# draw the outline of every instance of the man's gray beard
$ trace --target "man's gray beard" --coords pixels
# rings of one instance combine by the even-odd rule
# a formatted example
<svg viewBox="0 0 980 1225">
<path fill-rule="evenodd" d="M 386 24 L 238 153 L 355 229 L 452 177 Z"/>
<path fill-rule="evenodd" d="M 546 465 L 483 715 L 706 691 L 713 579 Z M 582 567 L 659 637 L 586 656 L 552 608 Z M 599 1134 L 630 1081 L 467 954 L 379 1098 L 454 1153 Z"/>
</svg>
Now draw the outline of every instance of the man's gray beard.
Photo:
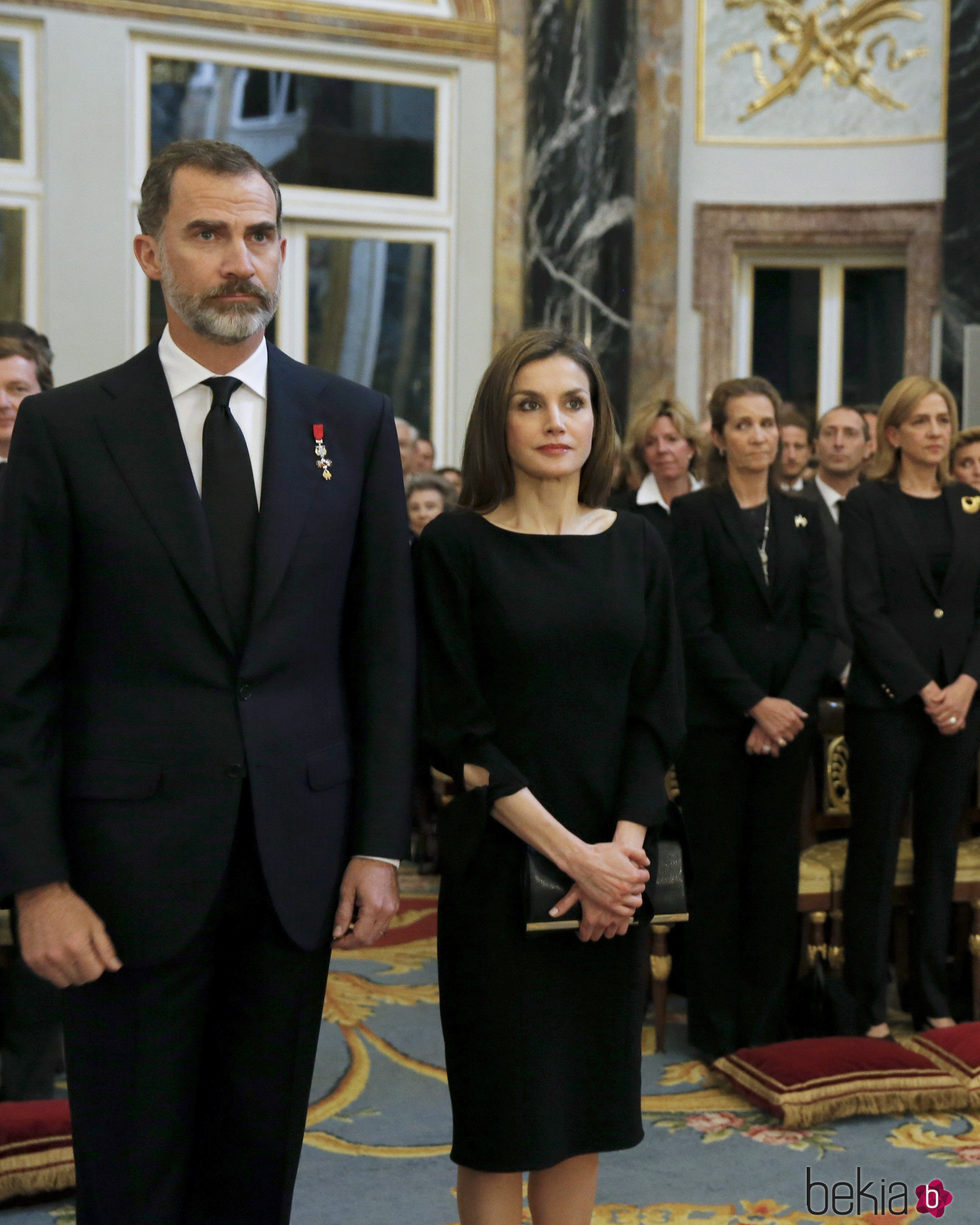
<svg viewBox="0 0 980 1225">
<path fill-rule="evenodd" d="M 233 345 L 248 339 L 259 331 L 264 331 L 276 313 L 280 295 L 279 279 L 271 293 L 250 281 L 230 282 L 215 290 L 204 294 L 196 294 L 183 290 L 176 280 L 160 248 L 161 285 L 165 299 L 185 325 L 197 333 L 220 344 Z M 230 294 L 253 294 L 253 302 L 217 305 L 214 300 Z"/>
</svg>

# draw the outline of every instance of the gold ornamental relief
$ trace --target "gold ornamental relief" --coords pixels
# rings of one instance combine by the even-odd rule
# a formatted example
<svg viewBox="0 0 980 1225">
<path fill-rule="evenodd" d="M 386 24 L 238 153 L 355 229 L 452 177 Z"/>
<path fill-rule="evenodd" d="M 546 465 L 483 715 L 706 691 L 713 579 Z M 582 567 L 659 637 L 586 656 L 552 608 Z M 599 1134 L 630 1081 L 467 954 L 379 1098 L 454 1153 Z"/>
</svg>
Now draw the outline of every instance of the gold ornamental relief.
<svg viewBox="0 0 980 1225">
<path fill-rule="evenodd" d="M 763 92 L 748 104 L 738 120 L 743 123 L 785 98 L 794 95 L 811 72 L 821 75 L 823 85 L 858 91 L 885 110 L 907 110 L 909 105 L 880 83 L 882 73 L 897 73 L 912 60 L 929 55 L 929 46 L 921 45 L 902 51 L 893 31 L 895 22 L 921 22 L 924 14 L 915 7 L 921 0 L 858 0 L 850 4 L 839 0 L 723 0 L 726 11 L 759 9 L 760 37 L 734 42 L 722 53 L 723 64 L 741 55 L 751 55 L 754 79 Z M 769 75 L 765 47 L 772 65 L 782 74 L 774 79 Z"/>
<path fill-rule="evenodd" d="M 825 784 L 824 809 L 830 815 L 850 815 L 850 800 L 847 774 L 848 760 L 848 748 L 844 736 L 837 736 L 830 741 L 825 750 Z"/>
</svg>

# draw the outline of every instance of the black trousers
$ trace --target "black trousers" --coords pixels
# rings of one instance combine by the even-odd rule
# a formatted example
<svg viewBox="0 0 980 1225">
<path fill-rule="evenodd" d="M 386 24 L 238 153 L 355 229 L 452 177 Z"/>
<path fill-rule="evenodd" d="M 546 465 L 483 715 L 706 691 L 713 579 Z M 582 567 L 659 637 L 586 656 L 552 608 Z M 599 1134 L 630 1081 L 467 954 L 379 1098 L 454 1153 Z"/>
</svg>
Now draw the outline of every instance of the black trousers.
<svg viewBox="0 0 980 1225">
<path fill-rule="evenodd" d="M 50 983 L 40 978 L 28 969 L 18 951 L 12 963 L 0 971 L 0 1100 L 17 1101 L 49 1099 L 54 1097 L 54 1082 L 62 1054 L 61 1020 L 62 1008 L 62 993 Z"/>
<path fill-rule="evenodd" d="M 686 938 L 689 1038 L 708 1060 L 745 1046 L 766 1044 L 786 1037 L 788 994 L 794 976 L 797 954 L 797 911 L 800 802 L 810 751 L 810 731 L 805 730 L 775 758 L 749 755 L 744 748 L 751 723 L 735 728 L 697 727 L 690 729 L 677 765 L 680 797 L 691 860 L 690 915 Z"/>
<path fill-rule="evenodd" d="M 973 705 L 964 730 L 951 737 L 940 735 L 916 698 L 896 708 L 876 709 L 847 705 L 844 721 L 849 752 L 848 776 L 852 817 L 844 892 L 843 932 L 845 952 L 844 979 L 858 1006 L 858 1024 L 861 1030 L 885 1021 L 889 930 L 901 822 L 911 797 L 914 871 L 910 949 L 914 1020 L 949 1015 L 945 966 L 957 851 L 956 833 L 966 799 L 980 735 L 980 707 Z"/>
<path fill-rule="evenodd" d="M 284 1225 L 289 1219 L 322 1012 L 330 948 L 309 953 L 296 947 L 281 930 L 268 896 L 257 852 L 250 806 L 244 804 L 223 890 L 203 930 L 183 952 L 165 964 L 105 974 L 94 983 L 65 991 L 65 1039 L 78 1180 L 78 1225 Z"/>
</svg>

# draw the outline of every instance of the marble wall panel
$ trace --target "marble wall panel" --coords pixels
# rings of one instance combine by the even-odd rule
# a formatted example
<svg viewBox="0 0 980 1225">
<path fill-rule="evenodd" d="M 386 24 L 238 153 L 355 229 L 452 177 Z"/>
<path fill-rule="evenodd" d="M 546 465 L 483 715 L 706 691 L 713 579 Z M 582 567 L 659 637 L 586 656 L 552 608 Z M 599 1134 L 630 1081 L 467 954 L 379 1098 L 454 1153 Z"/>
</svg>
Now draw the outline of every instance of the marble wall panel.
<svg viewBox="0 0 980 1225">
<path fill-rule="evenodd" d="M 976 0 L 952 0 L 951 22 L 947 152 L 947 183 L 943 239 L 943 349 L 942 378 L 958 398 L 962 397 L 963 325 L 980 323 L 980 215 L 977 208 L 977 185 L 980 181 L 980 14 Z"/>
<path fill-rule="evenodd" d="M 587 339 L 601 360 L 618 414 L 625 418 L 628 398 L 633 247 L 636 71 L 634 6 L 631 0 L 528 0 L 525 262 L 525 323 L 566 327 Z"/>
<path fill-rule="evenodd" d="M 630 390 L 630 407 L 632 411 L 652 399 L 673 395 L 676 363 L 678 272 L 678 212 L 681 103 L 681 45 L 683 0 L 637 0 L 637 79 L 634 245 Z"/>
<path fill-rule="evenodd" d="M 526 56 L 527 0 L 498 0 L 498 41 L 496 75 L 496 133 L 493 346 L 495 350 L 522 328 L 524 314 L 524 223 L 525 205 L 524 162 L 526 122 Z"/>
</svg>

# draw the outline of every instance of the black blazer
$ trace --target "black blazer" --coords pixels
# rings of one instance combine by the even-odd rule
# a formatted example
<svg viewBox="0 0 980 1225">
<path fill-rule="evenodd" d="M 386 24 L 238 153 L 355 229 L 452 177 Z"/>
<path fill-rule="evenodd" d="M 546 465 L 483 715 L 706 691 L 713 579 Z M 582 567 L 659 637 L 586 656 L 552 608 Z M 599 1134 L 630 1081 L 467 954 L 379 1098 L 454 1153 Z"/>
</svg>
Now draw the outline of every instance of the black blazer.
<svg viewBox="0 0 980 1225">
<path fill-rule="evenodd" d="M 398 857 L 407 841 L 411 773 L 414 646 L 408 534 L 401 474 L 390 404 L 381 395 L 293 361 L 269 346 L 267 423 L 254 597 L 249 638 L 239 661 L 218 588 L 205 518 L 154 345 L 116 369 L 24 401 L 15 430 L 4 494 L 4 529 L 0 543 L 0 888 L 4 894 L 66 878 L 103 918 L 124 963 L 146 964 L 168 958 L 194 936 L 215 897 L 230 853 L 244 777 L 249 777 L 260 856 L 274 906 L 287 933 L 306 949 L 328 940 L 340 876 L 351 853 Z M 326 482 L 315 465 L 313 424 L 322 424 L 333 476 Z"/>
<path fill-rule="evenodd" d="M 827 558 L 829 589 L 833 607 L 835 642 L 827 667 L 826 680 L 836 683 L 836 693 L 840 693 L 840 677 L 851 660 L 853 640 L 845 608 L 843 591 L 842 552 L 841 529 L 827 505 L 814 480 L 806 480 L 802 490 L 796 496 L 818 507 Z"/>
<path fill-rule="evenodd" d="M 845 600 L 854 638 L 854 653 L 847 691 L 847 700 L 861 706 L 886 707 L 909 700 L 931 680 L 940 660 L 948 682 L 965 672 L 980 680 L 980 497 L 973 488 L 956 482 L 943 488 L 952 528 L 952 554 L 942 590 L 936 590 L 913 514 L 895 481 L 868 481 L 850 492 L 841 509 Z"/>
<path fill-rule="evenodd" d="M 672 554 L 678 611 L 684 640 L 688 690 L 687 725 L 737 725 L 763 696 L 784 697 L 809 710 L 816 704 L 820 682 L 832 645 L 833 624 L 824 546 L 818 516 L 796 498 L 777 491 L 772 492 L 769 547 L 771 586 L 765 582 L 758 551 L 742 519 L 742 513 L 728 484 L 695 491 L 672 502 Z"/>
</svg>

